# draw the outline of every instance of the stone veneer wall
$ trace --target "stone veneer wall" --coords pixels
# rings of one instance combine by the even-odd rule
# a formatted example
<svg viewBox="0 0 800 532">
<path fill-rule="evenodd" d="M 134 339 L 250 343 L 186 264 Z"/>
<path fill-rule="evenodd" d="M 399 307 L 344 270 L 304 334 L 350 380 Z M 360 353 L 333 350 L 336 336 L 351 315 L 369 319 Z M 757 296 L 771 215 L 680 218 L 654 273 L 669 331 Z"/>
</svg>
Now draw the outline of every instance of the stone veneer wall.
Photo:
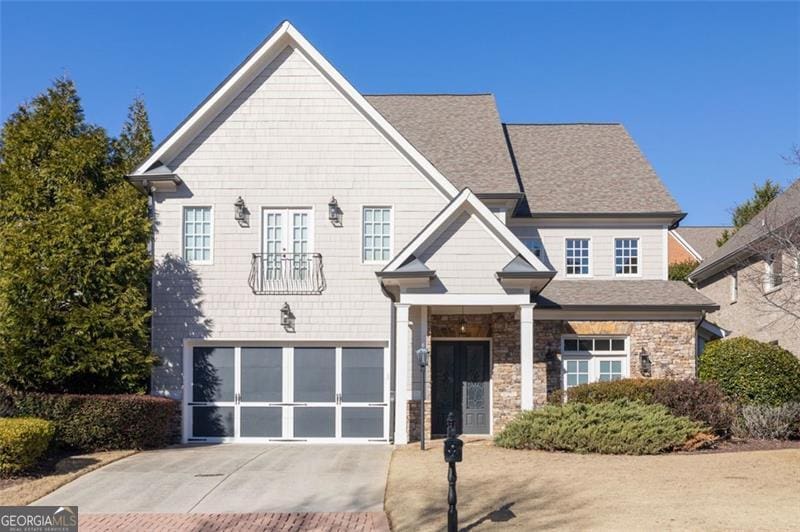
<svg viewBox="0 0 800 532">
<path fill-rule="evenodd" d="M 534 405 L 545 404 L 550 393 L 561 388 L 560 337 L 567 334 L 590 335 L 621 335 L 630 337 L 630 362 L 629 375 L 634 378 L 641 377 L 639 366 L 639 354 L 643 346 L 649 354 L 652 364 L 652 378 L 686 379 L 694 377 L 696 373 L 696 359 L 695 350 L 696 334 L 694 321 L 582 321 L 534 320 Z"/>
<path fill-rule="evenodd" d="M 546 404 L 548 395 L 561 387 L 560 338 L 567 334 L 592 335 L 618 335 L 630 337 L 630 377 L 640 377 L 638 354 L 644 346 L 652 361 L 652 377 L 657 378 L 690 378 L 695 376 L 695 323 L 691 321 L 582 321 L 534 320 L 534 405 Z M 428 349 L 432 338 L 492 338 L 491 358 L 493 432 L 497 434 L 521 409 L 521 379 L 519 321 L 514 313 L 493 313 L 495 314 L 431 315 L 429 320 Z M 408 427 L 409 441 L 419 441 L 419 400 L 410 400 L 408 404 Z M 431 388 L 429 376 L 426 381 L 425 429 L 426 439 L 430 439 Z M 462 334 L 459 329 L 463 318 L 466 323 L 466 331 Z"/>
</svg>

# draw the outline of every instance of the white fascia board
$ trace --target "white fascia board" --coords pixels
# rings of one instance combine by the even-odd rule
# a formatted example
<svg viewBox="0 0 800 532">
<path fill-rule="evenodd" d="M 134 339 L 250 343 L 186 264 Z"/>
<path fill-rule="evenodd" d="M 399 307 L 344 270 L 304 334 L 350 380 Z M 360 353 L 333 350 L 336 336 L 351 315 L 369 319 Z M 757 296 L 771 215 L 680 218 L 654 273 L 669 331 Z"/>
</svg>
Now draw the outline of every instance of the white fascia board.
<svg viewBox="0 0 800 532">
<path fill-rule="evenodd" d="M 515 306 L 525 304 L 530 304 L 530 294 L 526 291 L 525 293 L 515 294 L 434 294 L 402 293 L 400 296 L 400 303 L 415 305 L 442 306 Z"/>
<path fill-rule="evenodd" d="M 497 218 L 491 211 L 469 188 L 465 188 L 426 227 L 385 267 L 383 271 L 392 271 L 398 268 L 413 254 L 417 254 L 433 242 L 440 232 L 446 228 L 456 215 L 465 210 L 476 216 L 482 224 L 509 252 L 512 258 L 519 254 L 526 260 L 538 271 L 550 271 L 532 251 L 528 249 L 510 229 Z"/>
<path fill-rule="evenodd" d="M 688 252 L 694 256 L 697 261 L 702 261 L 702 257 L 676 230 L 673 230 L 668 233 L 673 236 L 679 244 L 681 244 Z"/>
<path fill-rule="evenodd" d="M 375 109 L 316 49 L 292 24 L 285 20 L 243 64 L 238 67 L 221 86 L 216 89 L 154 152 L 150 157 L 135 170 L 134 175 L 143 173 L 158 161 L 166 165 L 197 135 L 287 46 L 293 46 L 368 120 L 420 173 L 430 180 L 433 186 L 448 200 L 458 195 L 458 190 Z"/>
</svg>

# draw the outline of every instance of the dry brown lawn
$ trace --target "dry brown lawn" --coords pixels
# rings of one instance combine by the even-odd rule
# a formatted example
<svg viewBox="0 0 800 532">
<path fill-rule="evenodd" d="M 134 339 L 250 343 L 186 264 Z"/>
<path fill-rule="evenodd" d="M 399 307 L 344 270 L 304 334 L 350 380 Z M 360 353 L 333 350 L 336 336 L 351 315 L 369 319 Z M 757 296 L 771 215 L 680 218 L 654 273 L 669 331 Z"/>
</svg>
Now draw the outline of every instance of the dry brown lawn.
<svg viewBox="0 0 800 532">
<path fill-rule="evenodd" d="M 4 479 L 0 487 L 0 506 L 21 505 L 29 504 L 82 475 L 122 458 L 132 455 L 137 451 L 131 450 L 120 450 L 93 453 L 82 455 L 68 456 L 58 461 L 52 471 L 41 474 L 36 474 L 10 479 Z"/>
<path fill-rule="evenodd" d="M 741 452 L 681 454 L 646 456 L 578 455 L 574 454 L 508 450 L 493 446 L 490 441 L 471 441 L 464 446 L 464 462 L 458 465 L 459 526 L 461 530 L 546 529 L 581 530 L 800 530 L 800 449 Z M 447 495 L 446 467 L 439 441 L 429 451 L 421 452 L 416 444 L 394 450 L 384 504 L 394 531 L 442 530 L 446 527 Z"/>
</svg>

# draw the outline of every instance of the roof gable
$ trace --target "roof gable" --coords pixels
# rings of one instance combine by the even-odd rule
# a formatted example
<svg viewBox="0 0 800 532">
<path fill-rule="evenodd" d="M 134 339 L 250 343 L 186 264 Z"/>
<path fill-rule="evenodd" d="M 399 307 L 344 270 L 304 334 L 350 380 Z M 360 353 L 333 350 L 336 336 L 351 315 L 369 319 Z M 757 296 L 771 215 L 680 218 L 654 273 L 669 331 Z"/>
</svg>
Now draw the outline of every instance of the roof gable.
<svg viewBox="0 0 800 532">
<path fill-rule="evenodd" d="M 717 248 L 716 242 L 724 230 L 732 228 L 723 226 L 682 226 L 671 231 L 678 242 L 682 245 L 699 260 L 710 257 Z"/>
<path fill-rule="evenodd" d="M 288 46 L 300 52 L 339 92 L 352 105 L 424 176 L 428 178 L 434 188 L 447 198 L 452 199 L 458 191 L 439 170 L 435 167 L 378 112 L 288 21 L 284 21 L 157 147 L 147 160 L 134 171 L 133 175 L 140 175 L 157 166 L 168 165 L 198 135 Z"/>
<path fill-rule="evenodd" d="M 507 254 L 504 264 L 519 256 L 539 272 L 550 272 L 551 270 L 545 265 L 502 223 L 470 189 L 466 188 L 459 193 L 409 244 L 394 257 L 381 273 L 396 271 L 409 261 L 410 257 L 419 257 L 424 262 L 425 258 L 431 255 L 426 251 L 435 244 L 441 235 L 465 213 L 479 222 L 488 234 L 492 236 Z"/>
</svg>

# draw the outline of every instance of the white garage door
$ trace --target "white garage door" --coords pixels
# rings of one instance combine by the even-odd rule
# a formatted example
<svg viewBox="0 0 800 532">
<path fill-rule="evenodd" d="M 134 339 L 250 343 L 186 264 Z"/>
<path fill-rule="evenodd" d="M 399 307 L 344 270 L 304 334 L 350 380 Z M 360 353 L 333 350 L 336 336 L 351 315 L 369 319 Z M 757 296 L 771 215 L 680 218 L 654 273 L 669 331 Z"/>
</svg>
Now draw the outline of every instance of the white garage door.
<svg viewBox="0 0 800 532">
<path fill-rule="evenodd" d="M 388 442 L 388 350 L 384 347 L 307 347 L 193 346 L 187 353 L 185 382 L 187 391 L 184 413 L 184 440 L 189 441 L 215 441 L 268 442 L 291 441 L 324 442 Z"/>
</svg>

